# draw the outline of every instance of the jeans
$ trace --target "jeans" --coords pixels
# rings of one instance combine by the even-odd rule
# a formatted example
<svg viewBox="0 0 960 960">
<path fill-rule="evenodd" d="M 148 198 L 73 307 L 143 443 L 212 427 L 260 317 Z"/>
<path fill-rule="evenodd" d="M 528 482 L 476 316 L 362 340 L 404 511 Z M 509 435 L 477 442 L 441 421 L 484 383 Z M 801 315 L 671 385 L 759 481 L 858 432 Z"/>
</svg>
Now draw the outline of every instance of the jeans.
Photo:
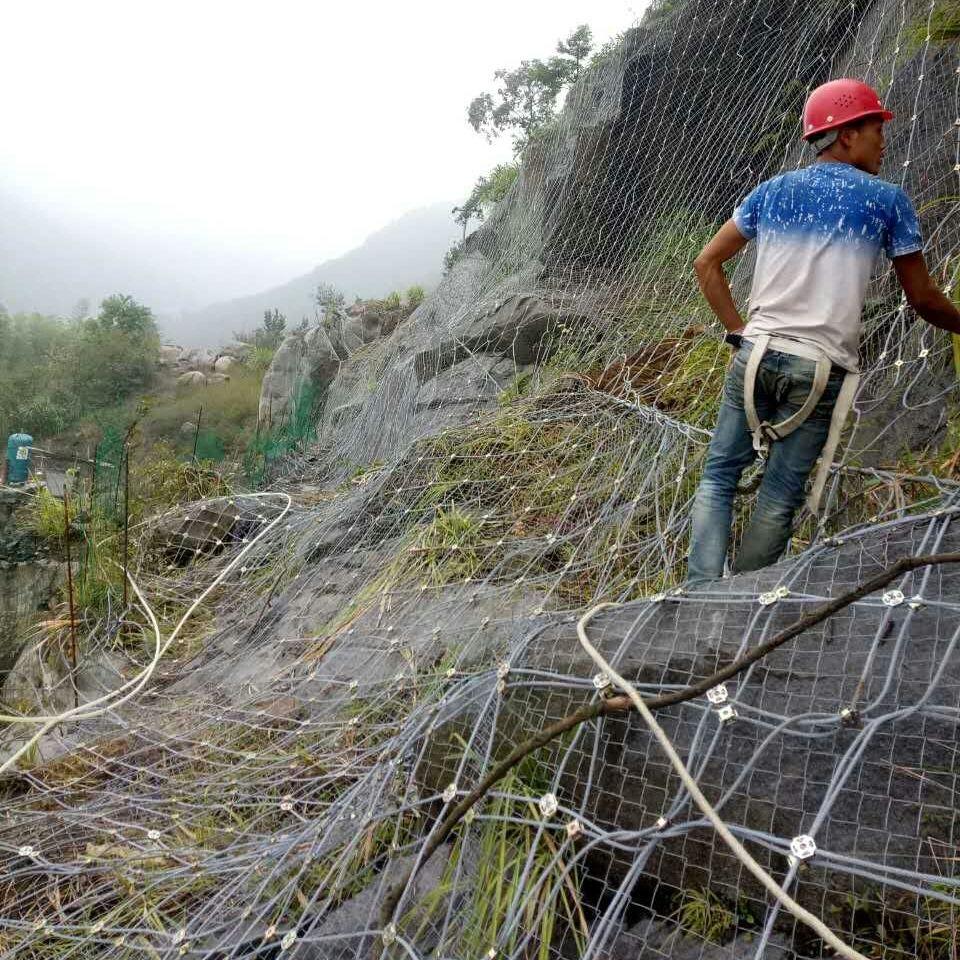
<svg viewBox="0 0 960 960">
<path fill-rule="evenodd" d="M 743 405 L 745 367 L 753 345 L 745 342 L 736 354 L 726 375 L 720 412 L 707 455 L 704 471 L 693 505 L 687 585 L 694 585 L 722 577 L 730 536 L 734 496 L 743 470 L 756 459 Z M 794 515 L 804 498 L 804 487 L 828 436 L 832 412 L 844 377 L 844 370 L 834 365 L 822 397 L 802 425 L 782 440 L 772 441 L 755 507 L 732 569 L 736 573 L 757 569 L 774 563 L 786 549 Z M 812 360 L 768 349 L 758 368 L 755 387 L 755 404 L 759 420 L 777 424 L 801 408 L 811 389 L 816 365 Z"/>
</svg>

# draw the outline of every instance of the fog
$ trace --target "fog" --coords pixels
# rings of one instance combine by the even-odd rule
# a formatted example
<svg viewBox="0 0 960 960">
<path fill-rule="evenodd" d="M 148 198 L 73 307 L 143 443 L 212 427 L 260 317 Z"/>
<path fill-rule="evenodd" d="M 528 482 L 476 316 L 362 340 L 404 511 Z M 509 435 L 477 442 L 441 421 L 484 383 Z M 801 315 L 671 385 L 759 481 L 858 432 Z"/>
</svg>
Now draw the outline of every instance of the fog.
<svg viewBox="0 0 960 960">
<path fill-rule="evenodd" d="M 493 70 L 552 53 L 555 43 L 583 21 L 591 25 L 598 45 L 635 22 L 644 5 L 613 0 L 520 4 L 496 0 L 475 6 L 435 2 L 389 3 L 167 3 L 78 2 L 4 5 L 0 82 L 6 92 L 0 146 L 0 301 L 12 309 L 69 310 L 70 303 L 124 286 L 166 312 L 256 292 L 354 248 L 378 228 L 417 207 L 462 200 L 478 176 L 512 155 L 506 138 L 490 146 L 467 125 L 465 108 L 474 95 L 494 87 Z"/>
</svg>

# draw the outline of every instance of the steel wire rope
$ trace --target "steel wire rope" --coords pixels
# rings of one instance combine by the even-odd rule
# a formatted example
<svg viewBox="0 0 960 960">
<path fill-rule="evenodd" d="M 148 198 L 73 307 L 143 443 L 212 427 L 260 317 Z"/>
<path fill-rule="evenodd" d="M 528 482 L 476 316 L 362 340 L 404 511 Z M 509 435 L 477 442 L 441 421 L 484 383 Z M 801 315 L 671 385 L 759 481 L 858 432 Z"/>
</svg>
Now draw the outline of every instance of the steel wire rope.
<svg viewBox="0 0 960 960">
<path fill-rule="evenodd" d="M 127 576 L 147 617 L 154 632 L 155 642 L 154 654 L 149 664 L 136 676 L 111 692 L 89 702 L 55 715 L 22 717 L 0 714 L 0 722 L 40 724 L 41 729 L 0 765 L 0 776 L 4 773 L 54 727 L 68 721 L 91 719 L 114 709 L 133 698 L 150 680 L 164 653 L 174 641 L 182 628 L 202 602 L 233 570 L 246 555 L 286 514 L 292 503 L 288 494 L 279 494 L 286 499 L 286 505 L 280 513 L 252 539 L 190 605 L 164 643 L 154 612 L 128 570 Z"/>
<path fill-rule="evenodd" d="M 729 829 L 710 804 L 689 772 L 668 738 L 632 684 L 615 671 L 592 645 L 586 634 L 586 626 L 597 613 L 612 606 L 608 603 L 603 603 L 589 609 L 577 623 L 577 635 L 582 646 L 601 671 L 605 672 L 624 691 L 658 742 L 697 806 L 741 863 L 776 900 L 796 918 L 808 926 L 835 951 L 849 960 L 869 960 L 865 956 L 850 947 L 838 937 L 817 917 L 804 908 L 784 891 L 778 883 L 761 867 Z"/>
</svg>

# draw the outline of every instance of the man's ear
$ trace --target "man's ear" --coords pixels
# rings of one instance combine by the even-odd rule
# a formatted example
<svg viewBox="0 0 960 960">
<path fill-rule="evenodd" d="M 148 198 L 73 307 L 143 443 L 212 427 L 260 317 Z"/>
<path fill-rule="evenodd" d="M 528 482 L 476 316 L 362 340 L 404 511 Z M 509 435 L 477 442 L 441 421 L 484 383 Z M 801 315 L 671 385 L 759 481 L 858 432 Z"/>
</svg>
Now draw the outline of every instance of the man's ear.
<svg viewBox="0 0 960 960">
<path fill-rule="evenodd" d="M 861 128 L 859 124 L 855 123 L 840 128 L 837 141 L 845 150 L 849 151 L 853 149 L 861 133 Z"/>
</svg>

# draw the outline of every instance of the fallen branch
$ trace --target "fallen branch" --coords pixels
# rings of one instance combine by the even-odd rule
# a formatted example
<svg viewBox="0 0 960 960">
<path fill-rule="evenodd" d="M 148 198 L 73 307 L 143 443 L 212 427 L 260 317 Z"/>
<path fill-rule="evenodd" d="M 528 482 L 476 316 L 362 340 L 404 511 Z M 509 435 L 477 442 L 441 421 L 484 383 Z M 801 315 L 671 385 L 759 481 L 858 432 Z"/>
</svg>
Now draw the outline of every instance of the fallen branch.
<svg viewBox="0 0 960 960">
<path fill-rule="evenodd" d="M 660 709 L 695 699 L 716 685 L 730 679 L 790 640 L 853 603 L 886 586 L 901 575 L 919 567 L 960 562 L 960 552 L 904 557 L 846 593 L 824 603 L 800 617 L 769 640 L 749 650 L 737 659 L 696 684 L 643 701 L 649 710 Z M 628 696 L 620 695 L 588 704 L 548 726 L 516 747 L 505 759 L 501 761 L 459 802 L 449 812 L 424 848 L 422 855 L 388 891 L 381 908 L 381 924 L 384 929 L 393 921 L 395 910 L 404 891 L 414 875 L 414 867 L 422 867 L 443 843 L 471 808 L 497 783 L 526 757 L 551 741 L 583 723 L 603 715 L 630 712 L 633 706 Z M 379 945 L 374 952 L 374 957 L 379 957 Z"/>
</svg>

